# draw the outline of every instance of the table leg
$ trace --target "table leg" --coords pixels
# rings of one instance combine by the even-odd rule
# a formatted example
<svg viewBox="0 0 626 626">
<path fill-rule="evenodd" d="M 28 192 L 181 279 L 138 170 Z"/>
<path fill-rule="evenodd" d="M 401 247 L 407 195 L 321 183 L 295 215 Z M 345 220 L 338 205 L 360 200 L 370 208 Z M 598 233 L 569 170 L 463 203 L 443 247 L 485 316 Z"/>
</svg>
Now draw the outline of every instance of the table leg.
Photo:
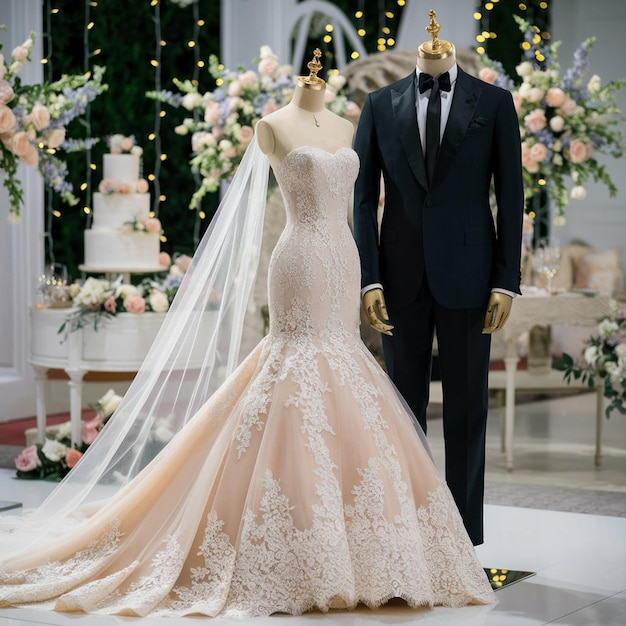
<svg viewBox="0 0 626 626">
<path fill-rule="evenodd" d="M 81 441 L 82 421 L 82 394 L 83 378 L 86 372 L 83 370 L 65 370 L 71 380 L 67 381 L 70 388 L 70 410 L 71 432 L 71 440 L 72 446 L 76 445 L 80 445 Z"/>
<path fill-rule="evenodd" d="M 514 426 L 515 396 L 515 375 L 519 359 L 514 338 L 510 338 L 507 342 L 507 350 L 505 360 L 506 380 L 505 419 L 505 443 L 506 465 L 508 471 L 512 471 L 514 462 L 513 448 Z"/>
<path fill-rule="evenodd" d="M 47 415 L 45 397 L 46 399 L 47 377 L 48 368 L 40 366 L 33 366 L 35 374 L 36 408 L 37 438 L 37 443 L 44 444 L 46 433 L 46 425 Z"/>
<path fill-rule="evenodd" d="M 596 438 L 595 461 L 595 466 L 600 467 L 602 463 L 602 434 L 604 415 L 604 397 L 603 388 L 600 384 L 596 389 Z"/>
</svg>

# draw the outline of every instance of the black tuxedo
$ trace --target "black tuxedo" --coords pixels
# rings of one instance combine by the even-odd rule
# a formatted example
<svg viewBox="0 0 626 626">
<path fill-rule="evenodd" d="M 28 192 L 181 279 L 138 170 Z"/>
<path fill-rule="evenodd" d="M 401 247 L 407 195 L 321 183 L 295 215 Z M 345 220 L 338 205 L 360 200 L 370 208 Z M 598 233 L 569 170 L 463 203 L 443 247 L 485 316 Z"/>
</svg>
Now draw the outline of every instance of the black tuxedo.
<svg viewBox="0 0 626 626">
<path fill-rule="evenodd" d="M 485 310 L 491 290 L 498 287 L 519 294 L 521 235 L 523 200 L 519 127 L 510 92 L 473 78 L 460 69 L 432 183 L 428 182 L 417 122 L 415 87 L 416 72 L 367 96 L 354 142 L 362 164 L 355 188 L 354 231 L 361 258 L 363 286 L 382 283 L 391 324 L 395 325 L 393 337 L 382 336 L 388 371 L 425 430 L 433 334 L 436 329 L 444 394 L 444 433 L 446 445 L 446 477 L 474 544 L 482 543 L 482 506 L 484 471 L 484 443 L 487 409 L 487 384 L 490 336 L 482 334 Z M 384 178 L 385 194 L 384 214 L 379 234 L 377 212 L 381 172 Z M 489 187 L 493 177 L 498 208 L 495 225 L 489 203 Z"/>
</svg>

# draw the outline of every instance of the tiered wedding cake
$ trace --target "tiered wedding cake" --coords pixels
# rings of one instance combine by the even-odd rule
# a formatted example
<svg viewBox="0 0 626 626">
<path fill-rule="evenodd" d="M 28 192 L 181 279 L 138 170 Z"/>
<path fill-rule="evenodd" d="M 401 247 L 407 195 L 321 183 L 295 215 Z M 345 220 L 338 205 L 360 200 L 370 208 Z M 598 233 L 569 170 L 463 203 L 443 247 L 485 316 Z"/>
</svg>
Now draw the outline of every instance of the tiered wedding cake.
<svg viewBox="0 0 626 626">
<path fill-rule="evenodd" d="M 150 217 L 150 200 L 147 181 L 140 176 L 142 149 L 134 145 L 134 138 L 115 134 L 109 139 L 110 154 L 104 154 L 103 178 L 99 185 L 99 191 L 93 194 L 93 226 L 84 233 L 85 264 L 80 268 L 86 271 L 103 272 L 115 271 L 138 272 L 159 271 L 159 260 L 161 224 L 158 219 Z"/>
</svg>

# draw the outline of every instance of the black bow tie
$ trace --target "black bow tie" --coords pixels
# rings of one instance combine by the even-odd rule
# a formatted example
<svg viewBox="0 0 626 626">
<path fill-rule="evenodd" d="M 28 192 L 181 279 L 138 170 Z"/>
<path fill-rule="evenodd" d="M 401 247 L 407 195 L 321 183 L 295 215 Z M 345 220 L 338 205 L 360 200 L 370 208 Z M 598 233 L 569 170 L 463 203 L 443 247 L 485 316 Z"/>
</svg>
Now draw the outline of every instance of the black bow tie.
<svg viewBox="0 0 626 626">
<path fill-rule="evenodd" d="M 418 86 L 420 94 L 433 88 L 436 80 L 438 82 L 440 90 L 448 92 L 451 90 L 451 85 L 449 72 L 446 72 L 440 75 L 436 78 L 424 72 L 420 72 L 418 78 L 419 78 L 419 82 Z"/>
</svg>

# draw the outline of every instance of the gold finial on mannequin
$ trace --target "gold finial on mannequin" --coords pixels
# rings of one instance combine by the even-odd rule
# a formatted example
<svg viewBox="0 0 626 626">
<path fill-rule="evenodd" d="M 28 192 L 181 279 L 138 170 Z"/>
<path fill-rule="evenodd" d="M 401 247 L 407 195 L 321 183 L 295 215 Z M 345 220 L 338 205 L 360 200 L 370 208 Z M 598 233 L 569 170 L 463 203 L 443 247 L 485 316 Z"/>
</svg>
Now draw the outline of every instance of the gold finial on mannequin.
<svg viewBox="0 0 626 626">
<path fill-rule="evenodd" d="M 436 20 L 436 11 L 431 9 L 429 13 L 430 22 L 425 29 L 431 36 L 431 40 L 421 44 L 418 51 L 420 56 L 427 59 L 443 59 L 449 56 L 453 53 L 453 47 L 451 43 L 447 41 L 438 39 L 438 34 L 441 28 L 440 24 Z"/>
<path fill-rule="evenodd" d="M 325 85 L 325 81 L 316 75 L 323 67 L 319 59 L 321 58 L 322 54 L 321 49 L 317 48 L 314 51 L 312 60 L 307 63 L 310 73 L 308 77 L 300 76 L 298 79 L 298 84 L 303 87 L 314 89 L 322 89 Z"/>
</svg>

